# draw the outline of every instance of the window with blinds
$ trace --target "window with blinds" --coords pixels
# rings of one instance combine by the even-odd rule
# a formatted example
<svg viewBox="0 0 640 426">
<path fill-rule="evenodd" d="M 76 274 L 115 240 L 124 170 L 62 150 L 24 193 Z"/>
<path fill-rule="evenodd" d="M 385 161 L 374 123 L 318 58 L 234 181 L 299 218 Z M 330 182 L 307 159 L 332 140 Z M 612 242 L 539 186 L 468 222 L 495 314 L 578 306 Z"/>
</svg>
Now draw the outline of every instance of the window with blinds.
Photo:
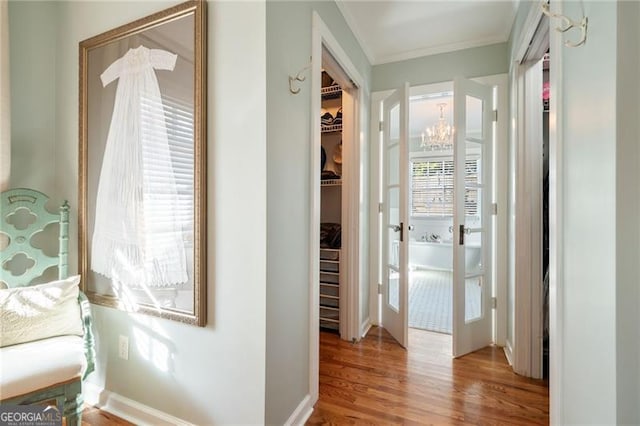
<svg viewBox="0 0 640 426">
<path fill-rule="evenodd" d="M 165 117 L 165 123 L 170 151 L 174 177 L 177 191 L 177 200 L 178 206 L 176 210 L 178 221 L 182 226 L 185 243 L 191 243 L 193 236 L 194 202 L 194 169 L 195 165 L 194 156 L 194 119 L 193 104 L 163 95 L 162 99 Z"/>
<path fill-rule="evenodd" d="M 423 159 L 411 161 L 411 215 L 427 217 L 444 217 L 453 215 L 454 199 L 454 163 L 452 159 Z M 477 216 L 479 205 L 478 199 L 479 193 L 477 186 L 478 182 L 478 159 L 467 159 L 465 165 L 465 216 Z"/>
<path fill-rule="evenodd" d="M 142 115 L 141 125 L 145 136 L 143 140 L 143 166 L 145 181 L 143 190 L 145 201 L 144 219 L 145 229 L 157 239 L 169 240 L 176 237 L 184 241 L 185 246 L 190 246 L 193 239 L 194 201 L 194 113 L 192 105 L 179 99 L 163 95 L 161 99 L 162 105 L 158 107 L 156 99 L 143 99 L 142 105 L 146 113 Z M 157 125 L 162 119 L 159 114 L 164 113 L 164 126 Z M 161 130 L 166 130 L 166 134 Z"/>
</svg>

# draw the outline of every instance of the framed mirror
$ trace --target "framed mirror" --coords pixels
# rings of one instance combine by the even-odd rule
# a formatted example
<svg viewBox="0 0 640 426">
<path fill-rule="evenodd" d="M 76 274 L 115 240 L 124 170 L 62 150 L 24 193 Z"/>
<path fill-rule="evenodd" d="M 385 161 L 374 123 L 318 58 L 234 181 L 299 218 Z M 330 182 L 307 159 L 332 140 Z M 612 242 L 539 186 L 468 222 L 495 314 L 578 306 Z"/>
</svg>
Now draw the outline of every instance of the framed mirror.
<svg viewBox="0 0 640 426">
<path fill-rule="evenodd" d="M 129 311 L 140 312 L 202 326 L 206 323 L 206 12 L 204 1 L 189 1 L 80 42 L 79 179 L 79 264 L 84 289 L 91 302 Z"/>
</svg>

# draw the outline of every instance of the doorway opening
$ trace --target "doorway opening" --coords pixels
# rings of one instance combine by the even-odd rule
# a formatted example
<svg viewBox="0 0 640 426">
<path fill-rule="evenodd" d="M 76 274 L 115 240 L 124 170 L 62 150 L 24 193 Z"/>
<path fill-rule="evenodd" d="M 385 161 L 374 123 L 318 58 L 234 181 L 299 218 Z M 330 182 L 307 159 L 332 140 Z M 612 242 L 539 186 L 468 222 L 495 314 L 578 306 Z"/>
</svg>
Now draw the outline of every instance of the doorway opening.
<svg viewBox="0 0 640 426">
<path fill-rule="evenodd" d="M 453 84 L 447 84 L 442 87 L 423 89 L 418 94 L 414 89 L 409 102 L 409 217 L 410 221 L 408 254 L 409 272 L 409 327 L 438 333 L 453 334 L 453 213 L 454 201 L 453 197 L 454 171 L 453 142 L 455 130 L 453 126 Z M 478 294 L 476 305 L 480 303 Z"/>
<path fill-rule="evenodd" d="M 497 86 L 506 87 L 506 75 L 483 78 L 483 83 L 463 79 L 409 89 L 408 85 L 393 92 L 374 94 L 373 116 L 380 116 L 380 144 L 375 162 L 379 164 L 379 213 L 376 219 L 379 224 L 380 248 L 377 267 L 380 280 L 378 307 L 380 311 L 379 321 L 402 346 L 407 346 L 407 328 L 413 328 L 453 335 L 452 354 L 460 356 L 494 342 L 502 343 L 494 328 L 496 284 L 493 278 L 495 267 L 494 245 L 496 240 L 502 251 L 503 243 L 492 231 L 497 227 L 495 177 L 504 172 L 504 157 L 499 158 L 500 174 L 493 166 L 496 128 L 494 108 L 498 105 Z M 505 143 L 506 126 L 499 134 Z M 506 102 L 504 96 L 500 99 L 504 108 Z M 498 277 L 503 281 L 504 275 L 498 272 Z"/>
<path fill-rule="evenodd" d="M 317 13 L 312 13 L 312 27 L 310 147 L 309 252 L 309 394 L 299 411 L 311 410 L 318 398 L 320 329 L 330 329 L 339 334 L 341 339 L 355 341 L 361 338 L 361 324 L 368 321 L 368 312 L 364 311 L 360 302 L 364 295 L 368 299 L 368 288 L 361 283 L 367 277 L 362 272 L 367 263 L 366 238 L 367 223 L 361 219 L 365 214 L 365 208 L 361 201 L 367 199 L 361 171 L 368 171 L 366 147 L 362 133 L 365 82 L 358 70 Z M 321 223 L 330 223 L 329 232 L 321 233 Z"/>
</svg>

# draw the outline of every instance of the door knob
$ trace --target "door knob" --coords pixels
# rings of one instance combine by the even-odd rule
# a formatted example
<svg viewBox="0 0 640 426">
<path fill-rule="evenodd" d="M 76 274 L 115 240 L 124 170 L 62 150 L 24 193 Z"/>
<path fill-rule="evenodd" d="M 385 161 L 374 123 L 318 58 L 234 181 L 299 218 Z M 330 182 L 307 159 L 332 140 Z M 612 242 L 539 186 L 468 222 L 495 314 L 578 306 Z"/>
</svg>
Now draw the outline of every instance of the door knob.
<svg viewBox="0 0 640 426">
<path fill-rule="evenodd" d="M 471 234 L 471 228 L 468 228 L 461 224 L 460 226 L 459 224 L 459 245 L 464 245 L 465 239 L 464 235 L 466 234 L 469 235 Z"/>
<path fill-rule="evenodd" d="M 394 232 L 400 232 L 400 242 L 404 241 L 403 240 L 403 224 L 401 221 L 400 225 L 390 225 L 390 228 L 393 229 Z"/>
</svg>

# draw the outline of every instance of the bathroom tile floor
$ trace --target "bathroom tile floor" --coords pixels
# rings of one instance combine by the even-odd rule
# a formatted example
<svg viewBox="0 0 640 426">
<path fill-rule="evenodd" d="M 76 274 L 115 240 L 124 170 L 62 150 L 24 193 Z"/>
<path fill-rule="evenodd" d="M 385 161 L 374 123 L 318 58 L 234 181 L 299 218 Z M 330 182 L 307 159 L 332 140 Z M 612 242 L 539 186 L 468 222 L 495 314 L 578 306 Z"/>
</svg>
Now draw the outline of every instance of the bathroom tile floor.
<svg viewBox="0 0 640 426">
<path fill-rule="evenodd" d="M 409 278 L 409 327 L 449 334 L 452 334 L 452 273 L 440 271 L 411 271 Z M 479 317 L 481 313 L 481 288 L 477 279 L 468 279 L 466 283 L 466 310 L 465 314 L 467 320 Z"/>
</svg>

